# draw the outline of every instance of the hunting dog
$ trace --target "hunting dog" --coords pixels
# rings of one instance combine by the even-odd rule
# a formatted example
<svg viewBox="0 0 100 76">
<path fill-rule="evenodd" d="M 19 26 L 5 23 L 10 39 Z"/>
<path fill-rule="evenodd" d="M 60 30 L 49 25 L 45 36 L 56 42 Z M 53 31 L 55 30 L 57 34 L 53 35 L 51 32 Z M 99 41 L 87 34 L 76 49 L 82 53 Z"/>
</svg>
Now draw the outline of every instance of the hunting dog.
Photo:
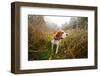
<svg viewBox="0 0 100 76">
<path fill-rule="evenodd" d="M 59 31 L 55 33 L 51 41 L 51 48 L 53 52 L 54 45 L 58 45 L 56 47 L 56 52 L 55 52 L 57 55 L 59 46 L 61 40 L 67 37 L 68 35 L 68 33 L 66 33 L 63 31 Z"/>
</svg>

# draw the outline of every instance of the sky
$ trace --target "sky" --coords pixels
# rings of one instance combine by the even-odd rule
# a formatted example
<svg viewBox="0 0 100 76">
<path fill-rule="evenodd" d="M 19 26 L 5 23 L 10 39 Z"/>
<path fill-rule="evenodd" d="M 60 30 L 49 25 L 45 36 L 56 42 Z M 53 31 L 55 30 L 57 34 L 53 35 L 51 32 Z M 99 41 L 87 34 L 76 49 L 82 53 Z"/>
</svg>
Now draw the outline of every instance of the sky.
<svg viewBox="0 0 100 76">
<path fill-rule="evenodd" d="M 67 17 L 55 16 L 44 16 L 45 21 L 50 22 L 52 22 L 56 24 L 60 27 L 63 26 L 61 25 L 65 23 L 65 22 L 69 23 L 71 18 L 72 17 Z"/>
</svg>

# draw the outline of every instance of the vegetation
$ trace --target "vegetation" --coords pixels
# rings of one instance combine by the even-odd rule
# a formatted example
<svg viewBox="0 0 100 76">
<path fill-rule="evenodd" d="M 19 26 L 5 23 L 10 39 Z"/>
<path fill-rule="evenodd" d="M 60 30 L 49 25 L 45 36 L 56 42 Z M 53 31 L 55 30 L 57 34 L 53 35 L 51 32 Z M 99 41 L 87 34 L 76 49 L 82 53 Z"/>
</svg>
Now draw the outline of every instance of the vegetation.
<svg viewBox="0 0 100 76">
<path fill-rule="evenodd" d="M 53 34 L 55 30 L 53 30 L 47 27 L 46 22 L 44 20 L 43 16 L 37 16 L 29 15 L 28 18 L 28 26 L 29 24 L 28 29 L 28 56 L 29 54 L 28 59 L 31 60 L 40 60 L 57 59 L 66 59 L 87 58 L 88 56 L 88 44 L 87 37 L 88 39 L 87 30 L 87 18 L 83 17 L 77 17 L 77 19 L 73 17 L 72 17 L 70 22 L 69 24 L 65 23 L 62 28 L 64 31 L 69 33 L 69 36 L 62 40 L 61 41 L 58 53 L 56 54 L 55 55 L 55 51 L 51 51 L 51 41 Z M 56 50 L 56 46 L 55 44 L 54 50 Z M 50 58 L 51 57 L 53 58 Z"/>
</svg>

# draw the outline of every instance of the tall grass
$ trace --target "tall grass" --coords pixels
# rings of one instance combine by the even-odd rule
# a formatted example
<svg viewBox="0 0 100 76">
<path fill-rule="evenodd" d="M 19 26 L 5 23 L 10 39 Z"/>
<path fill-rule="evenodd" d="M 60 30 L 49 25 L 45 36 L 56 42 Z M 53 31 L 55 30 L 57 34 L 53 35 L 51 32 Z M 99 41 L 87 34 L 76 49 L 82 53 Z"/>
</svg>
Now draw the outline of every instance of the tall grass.
<svg viewBox="0 0 100 76">
<path fill-rule="evenodd" d="M 57 54 L 55 54 L 56 46 L 55 44 L 54 51 L 51 51 L 51 44 L 52 34 L 53 36 L 52 32 L 42 32 L 44 31 L 37 30 L 33 28 L 29 28 L 28 37 L 28 42 L 29 40 L 28 45 L 29 47 L 28 48 L 29 52 L 28 50 L 28 56 L 29 54 L 28 59 L 31 60 L 41 60 L 56 59 L 67 59 L 82 58 L 87 58 L 88 53 L 87 48 L 88 50 L 87 32 L 84 30 L 76 31 L 76 30 L 69 32 L 69 36 L 64 39 L 61 40 L 59 49 L 57 50 L 59 50 Z M 49 57 L 53 56 L 52 57 L 52 58 Z"/>
<path fill-rule="evenodd" d="M 87 52 L 88 47 L 87 36 L 87 32 L 82 30 L 83 31 L 74 31 L 70 33 L 70 34 L 66 39 L 62 40 L 61 45 L 60 51 L 61 49 L 65 54 L 66 52 L 66 58 L 87 58 L 87 56 L 88 50 Z"/>
</svg>

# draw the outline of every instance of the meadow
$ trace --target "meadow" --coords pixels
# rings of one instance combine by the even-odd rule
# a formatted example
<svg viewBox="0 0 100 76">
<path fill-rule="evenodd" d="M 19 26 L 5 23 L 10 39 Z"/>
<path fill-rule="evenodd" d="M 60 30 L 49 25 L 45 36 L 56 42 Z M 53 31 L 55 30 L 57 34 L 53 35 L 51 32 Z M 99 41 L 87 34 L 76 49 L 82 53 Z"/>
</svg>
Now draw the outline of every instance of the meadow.
<svg viewBox="0 0 100 76">
<path fill-rule="evenodd" d="M 67 32 L 66 30 L 64 31 L 69 33 L 68 37 L 65 37 L 67 38 L 61 40 L 59 49 L 57 50 L 59 50 L 57 54 L 55 54 L 56 46 L 55 44 L 54 49 L 54 51 L 51 50 L 51 42 L 53 35 L 54 32 L 50 31 L 41 31 L 42 28 L 37 29 L 35 29 L 39 27 L 37 27 L 29 26 L 28 29 L 29 30 L 28 33 L 28 60 L 47 60 L 62 59 L 72 59 L 87 58 L 88 56 L 88 35 L 87 30 L 81 29 L 67 29 Z"/>
</svg>

